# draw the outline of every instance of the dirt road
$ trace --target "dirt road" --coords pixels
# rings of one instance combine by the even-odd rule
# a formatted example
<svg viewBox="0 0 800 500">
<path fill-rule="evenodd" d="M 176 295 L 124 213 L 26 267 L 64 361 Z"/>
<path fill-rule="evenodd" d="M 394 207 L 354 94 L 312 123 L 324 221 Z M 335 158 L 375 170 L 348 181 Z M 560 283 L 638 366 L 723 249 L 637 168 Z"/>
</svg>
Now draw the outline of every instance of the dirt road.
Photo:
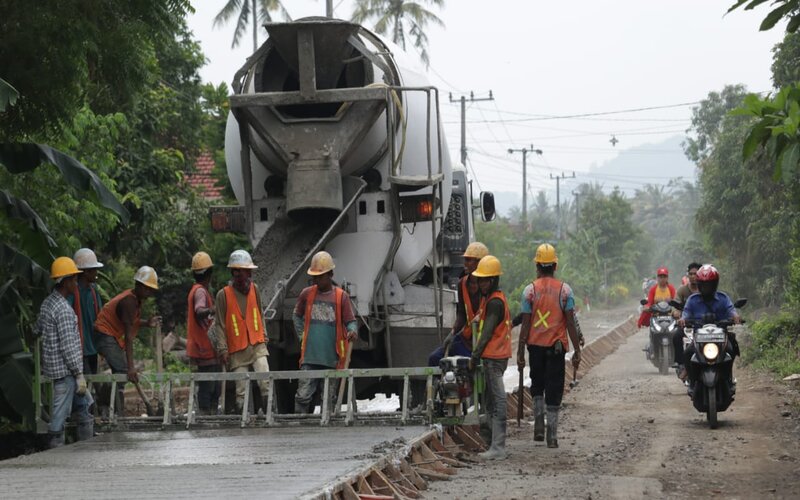
<svg viewBox="0 0 800 500">
<path fill-rule="evenodd" d="M 795 394 L 761 374 L 739 368 L 736 373 L 738 380 L 738 394 L 730 409 L 720 414 L 720 428 L 712 431 L 708 428 L 704 416 L 694 410 L 683 386 L 674 375 L 660 376 L 641 351 L 646 339 L 642 329 L 587 375 L 576 389 L 565 397 L 559 431 L 559 449 L 549 449 L 541 442 L 533 443 L 531 423 L 519 429 L 509 420 L 508 460 L 477 465 L 460 471 L 453 481 L 433 483 L 425 498 L 640 498 L 644 497 L 667 498 L 705 497 L 736 498 L 798 498 L 800 494 L 800 423 Z"/>
</svg>

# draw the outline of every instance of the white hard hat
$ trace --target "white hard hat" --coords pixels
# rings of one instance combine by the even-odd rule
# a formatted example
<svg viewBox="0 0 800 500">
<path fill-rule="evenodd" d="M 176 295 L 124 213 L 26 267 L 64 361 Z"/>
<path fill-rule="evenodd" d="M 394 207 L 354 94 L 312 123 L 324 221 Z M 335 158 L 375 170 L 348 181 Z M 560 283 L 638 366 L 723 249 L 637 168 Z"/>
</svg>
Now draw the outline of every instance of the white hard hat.
<svg viewBox="0 0 800 500">
<path fill-rule="evenodd" d="M 159 289 L 158 284 L 158 277 L 156 271 L 152 267 L 146 266 L 141 266 L 137 271 L 134 277 L 134 280 L 152 289 L 157 290 Z"/>
<path fill-rule="evenodd" d="M 91 269 L 98 269 L 104 267 L 103 263 L 98 262 L 96 255 L 90 248 L 81 248 L 75 252 L 73 259 L 77 267 L 82 270 Z"/>
<path fill-rule="evenodd" d="M 230 255 L 227 267 L 229 268 L 248 269 L 256 269 L 259 267 L 254 264 L 251 255 L 247 251 L 243 250 L 236 250 L 230 254 Z"/>
</svg>

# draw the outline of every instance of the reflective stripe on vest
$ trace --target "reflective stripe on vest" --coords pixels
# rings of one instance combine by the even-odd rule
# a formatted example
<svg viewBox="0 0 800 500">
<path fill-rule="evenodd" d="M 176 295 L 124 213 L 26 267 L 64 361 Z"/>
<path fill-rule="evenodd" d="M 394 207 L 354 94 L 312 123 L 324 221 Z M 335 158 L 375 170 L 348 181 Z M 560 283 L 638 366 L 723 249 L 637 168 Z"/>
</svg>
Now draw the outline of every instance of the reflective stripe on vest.
<svg viewBox="0 0 800 500">
<path fill-rule="evenodd" d="M 490 301 L 496 298 L 502 301 L 504 310 L 503 319 L 495 328 L 489 341 L 481 355 L 482 358 L 497 359 L 507 359 L 511 357 L 511 322 L 510 313 L 505 296 L 502 291 L 499 290 L 492 293 L 486 300 L 481 302 L 480 319 L 476 341 L 476 345 L 479 343 L 482 332 L 487 311 L 487 306 Z"/>
<path fill-rule="evenodd" d="M 566 322 L 561 295 L 563 288 L 563 282 L 550 277 L 538 278 L 533 283 L 533 296 L 526 299 L 531 299 L 532 312 L 531 319 L 531 329 L 528 336 L 528 344 L 544 347 L 549 347 L 559 340 L 564 344 L 565 352 L 568 348 Z"/>
<path fill-rule="evenodd" d="M 187 318 L 187 355 L 193 358 L 206 360 L 215 358 L 216 354 L 208 337 L 208 332 L 209 328 L 202 325 L 197 321 L 195 312 L 194 301 L 195 294 L 198 289 L 203 289 L 207 296 L 209 308 L 213 308 L 213 300 L 210 294 L 201 284 L 195 283 L 192 287 L 188 295 Z"/>
<path fill-rule="evenodd" d="M 263 322 L 262 316 L 258 308 L 256 286 L 252 284 L 247 295 L 245 311 L 247 312 L 247 319 L 241 312 L 235 290 L 229 285 L 224 288 L 226 303 L 226 334 L 228 353 L 231 354 L 245 349 L 250 345 L 255 345 L 266 342 L 262 326 Z"/>
<path fill-rule="evenodd" d="M 462 336 L 467 339 L 472 338 L 472 333 L 470 325 L 476 314 L 473 308 L 471 297 L 468 290 L 468 281 L 469 275 L 468 275 L 461 278 L 461 295 L 465 306 L 466 318 L 466 325 L 463 329 Z"/>
<path fill-rule="evenodd" d="M 347 339 L 343 317 L 343 301 L 345 297 L 345 291 L 339 287 L 334 286 L 333 289 L 335 293 L 335 314 L 336 336 L 335 347 L 338 358 L 337 369 L 343 368 L 346 356 Z M 317 285 L 312 285 L 306 298 L 306 303 L 304 313 L 304 326 L 303 335 L 301 341 L 301 352 L 299 364 L 302 367 L 307 342 L 307 338 L 310 330 L 311 318 L 313 306 L 318 290 Z"/>
<path fill-rule="evenodd" d="M 94 330 L 99 333 L 111 336 L 115 338 L 119 346 L 124 350 L 126 345 L 125 330 L 125 326 L 117 314 L 117 308 L 121 300 L 132 295 L 137 301 L 137 307 L 131 327 L 131 342 L 135 339 L 138 334 L 141 309 L 141 304 L 133 292 L 133 290 L 126 290 L 116 296 L 102 308 L 95 322 Z"/>
</svg>

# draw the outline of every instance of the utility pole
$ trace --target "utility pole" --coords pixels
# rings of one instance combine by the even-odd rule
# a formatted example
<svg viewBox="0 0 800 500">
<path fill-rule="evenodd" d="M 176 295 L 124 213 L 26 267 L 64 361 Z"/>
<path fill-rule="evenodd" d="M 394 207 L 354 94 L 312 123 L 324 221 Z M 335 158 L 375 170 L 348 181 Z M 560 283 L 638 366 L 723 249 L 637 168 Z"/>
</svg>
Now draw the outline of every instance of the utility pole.
<svg viewBox="0 0 800 500">
<path fill-rule="evenodd" d="M 451 103 L 460 102 L 461 112 L 461 163 L 466 167 L 467 152 L 466 143 L 466 122 L 465 118 L 466 114 L 466 105 L 467 99 L 469 102 L 490 101 L 494 100 L 492 92 L 490 89 L 488 98 L 474 98 L 474 91 L 470 91 L 468 100 L 466 95 L 461 95 L 460 99 L 454 99 L 452 93 L 449 94 L 449 99 Z"/>
<path fill-rule="evenodd" d="M 578 231 L 579 227 L 579 214 L 580 216 L 579 207 L 579 198 L 580 192 L 576 191 L 573 191 L 572 194 L 574 195 L 575 199 L 576 221 L 576 232 Z"/>
<path fill-rule="evenodd" d="M 574 171 L 571 176 L 566 176 L 563 172 L 559 177 L 558 175 L 554 176 L 550 173 L 550 179 L 555 179 L 557 183 L 557 224 L 556 239 L 559 240 L 561 239 L 561 218 L 560 195 L 560 179 L 574 178 L 576 177 Z"/>
<path fill-rule="evenodd" d="M 331 18 L 333 18 L 333 0 L 326 0 L 326 17 Z"/>
<path fill-rule="evenodd" d="M 526 166 L 527 168 L 526 159 L 528 153 L 535 153 L 542 156 L 542 149 L 535 149 L 531 143 L 530 149 L 526 148 L 517 149 L 511 148 L 508 149 L 508 153 L 511 154 L 518 152 L 522 153 L 523 162 L 522 163 L 523 167 L 522 188 L 522 226 L 526 232 L 528 228 L 527 221 L 527 179 Z"/>
</svg>

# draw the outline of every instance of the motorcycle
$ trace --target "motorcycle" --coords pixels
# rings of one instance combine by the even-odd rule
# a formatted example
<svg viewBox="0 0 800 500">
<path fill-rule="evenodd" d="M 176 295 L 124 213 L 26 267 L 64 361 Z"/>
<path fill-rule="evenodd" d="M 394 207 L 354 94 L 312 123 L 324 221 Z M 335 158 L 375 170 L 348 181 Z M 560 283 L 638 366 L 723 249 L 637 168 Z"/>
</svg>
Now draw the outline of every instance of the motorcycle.
<svg viewBox="0 0 800 500">
<path fill-rule="evenodd" d="M 733 374 L 733 358 L 728 350 L 729 345 L 735 342 L 735 334 L 727 329 L 735 323 L 731 321 L 716 321 L 712 314 L 700 321 L 687 322 L 684 331 L 684 346 L 693 344 L 695 351 L 688 363 L 692 363 L 692 370 L 699 375 L 690 390 L 693 406 L 700 412 L 706 414 L 710 428 L 714 429 L 718 427 L 718 412 L 725 411 L 734 400 L 736 389 Z M 734 304 L 735 309 L 741 308 L 747 303 L 747 299 L 739 299 Z M 682 310 L 681 304 L 673 301 L 669 304 Z"/>
<path fill-rule="evenodd" d="M 673 343 L 673 336 L 677 334 L 679 330 L 676 320 L 672 316 L 671 305 L 664 300 L 653 305 L 648 309 L 651 314 L 649 330 L 649 343 L 644 349 L 647 358 L 658 368 L 661 375 L 668 374 L 670 367 L 674 364 L 675 358 Z M 648 301 L 643 298 L 640 303 L 644 306 Z"/>
</svg>

